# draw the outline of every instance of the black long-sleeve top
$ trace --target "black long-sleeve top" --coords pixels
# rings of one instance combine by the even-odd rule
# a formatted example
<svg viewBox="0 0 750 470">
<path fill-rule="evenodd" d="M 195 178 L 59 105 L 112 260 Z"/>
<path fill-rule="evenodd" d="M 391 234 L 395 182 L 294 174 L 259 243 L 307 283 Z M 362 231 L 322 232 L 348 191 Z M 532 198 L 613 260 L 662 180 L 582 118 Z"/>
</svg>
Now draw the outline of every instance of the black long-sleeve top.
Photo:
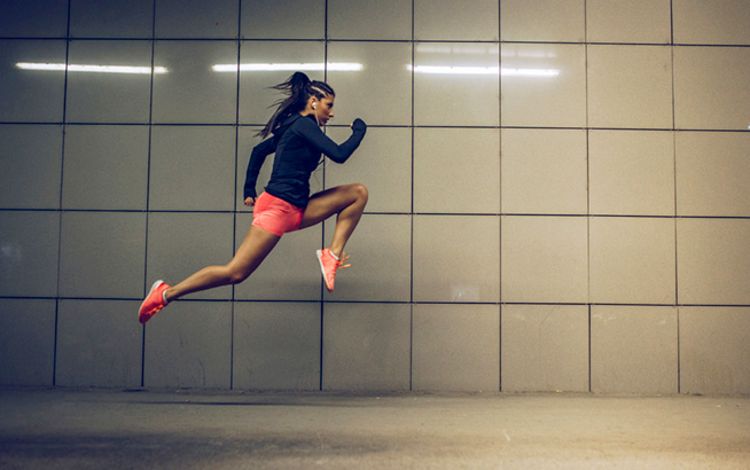
<svg viewBox="0 0 750 470">
<path fill-rule="evenodd" d="M 322 153 L 338 164 L 345 162 L 359 146 L 366 132 L 366 124 L 360 119 L 356 119 L 352 125 L 353 133 L 346 141 L 339 145 L 325 135 L 317 124 L 313 115 L 301 116 L 297 112 L 286 119 L 278 129 L 274 131 L 274 136 L 253 147 L 247 168 L 244 189 L 244 198 L 257 196 L 255 187 L 260 169 L 268 155 L 275 152 L 272 174 L 265 191 L 303 209 L 307 205 L 310 191 L 309 181 L 311 173 L 316 169 Z"/>
</svg>

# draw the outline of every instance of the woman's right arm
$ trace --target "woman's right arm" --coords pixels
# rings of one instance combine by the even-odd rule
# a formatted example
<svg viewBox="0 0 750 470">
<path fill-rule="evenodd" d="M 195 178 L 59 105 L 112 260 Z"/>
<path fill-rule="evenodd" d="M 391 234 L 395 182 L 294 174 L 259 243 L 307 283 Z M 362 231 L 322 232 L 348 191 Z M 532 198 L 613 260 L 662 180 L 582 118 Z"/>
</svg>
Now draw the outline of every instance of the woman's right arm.
<svg viewBox="0 0 750 470">
<path fill-rule="evenodd" d="M 268 155 L 275 152 L 276 146 L 275 138 L 272 137 L 255 146 L 252 150 L 247 168 L 243 194 L 244 195 L 243 199 L 251 198 L 255 199 L 257 197 L 256 188 L 256 184 L 259 172 L 265 160 Z"/>
<path fill-rule="evenodd" d="M 353 133 L 346 141 L 339 145 L 322 132 L 322 130 L 310 119 L 305 118 L 297 121 L 299 125 L 296 129 L 298 133 L 302 136 L 319 151 L 327 156 L 336 163 L 344 163 L 359 146 L 366 132 L 367 127 L 364 121 L 358 118 L 353 122 L 352 127 Z"/>
</svg>

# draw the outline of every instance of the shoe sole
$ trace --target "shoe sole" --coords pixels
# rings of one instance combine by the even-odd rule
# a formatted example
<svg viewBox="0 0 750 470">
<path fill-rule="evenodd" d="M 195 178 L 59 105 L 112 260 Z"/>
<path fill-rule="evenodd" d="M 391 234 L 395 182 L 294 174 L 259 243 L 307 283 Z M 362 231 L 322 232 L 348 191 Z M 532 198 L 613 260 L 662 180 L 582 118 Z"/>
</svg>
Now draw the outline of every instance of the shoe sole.
<svg viewBox="0 0 750 470">
<path fill-rule="evenodd" d="M 327 278 L 324 265 L 322 261 L 322 250 L 318 249 L 317 251 L 316 249 L 316 255 L 319 262 L 320 267 L 325 286 L 329 293 L 333 292 L 333 288 L 332 290 L 328 285 Z"/>
<path fill-rule="evenodd" d="M 140 306 L 139 311 L 139 322 L 141 318 L 141 313 L 143 309 L 146 302 L 153 292 L 160 284 L 164 282 L 163 280 L 157 280 L 152 285 L 148 293 L 144 299 L 144 300 Z M 145 323 L 145 321 L 144 321 L 140 323 Z M 145 314 L 148 315 L 148 313 Z"/>
</svg>

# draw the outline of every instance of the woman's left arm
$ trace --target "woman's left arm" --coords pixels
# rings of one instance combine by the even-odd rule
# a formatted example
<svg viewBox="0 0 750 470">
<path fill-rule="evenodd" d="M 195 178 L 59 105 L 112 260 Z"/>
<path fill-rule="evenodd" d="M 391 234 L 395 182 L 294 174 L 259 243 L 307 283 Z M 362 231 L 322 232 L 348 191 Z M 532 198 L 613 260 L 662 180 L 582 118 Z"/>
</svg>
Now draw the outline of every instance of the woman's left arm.
<svg viewBox="0 0 750 470">
<path fill-rule="evenodd" d="M 275 152 L 276 146 L 275 137 L 272 137 L 257 145 L 253 149 L 248 164 L 244 186 L 243 195 L 243 200 L 249 197 L 254 198 L 257 196 L 256 191 L 256 184 L 258 175 L 265 160 L 268 155 Z"/>
</svg>

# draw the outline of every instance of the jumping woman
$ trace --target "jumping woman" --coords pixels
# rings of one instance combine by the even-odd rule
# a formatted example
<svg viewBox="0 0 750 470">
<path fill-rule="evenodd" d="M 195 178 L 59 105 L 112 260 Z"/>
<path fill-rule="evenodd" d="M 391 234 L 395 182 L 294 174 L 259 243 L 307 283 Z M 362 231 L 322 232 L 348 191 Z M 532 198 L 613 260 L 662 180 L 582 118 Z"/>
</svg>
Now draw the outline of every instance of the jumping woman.
<svg viewBox="0 0 750 470">
<path fill-rule="evenodd" d="M 240 283 L 253 273 L 285 233 L 313 226 L 337 213 L 337 218 L 331 245 L 316 252 L 325 284 L 329 292 L 333 292 L 336 270 L 350 266 L 344 264 L 348 257 L 343 252 L 345 245 L 359 221 L 368 199 L 367 188 L 360 183 L 334 187 L 310 196 L 309 178 L 320 162 L 322 153 L 338 164 L 345 162 L 358 147 L 366 132 L 366 124 L 359 118 L 352 123 L 352 135 L 339 146 L 320 130 L 334 115 L 334 90 L 324 82 L 310 80 L 303 72 L 296 72 L 286 81 L 273 87 L 289 95 L 285 100 L 280 100 L 277 109 L 259 135 L 264 138 L 273 135 L 253 148 L 248 165 L 244 189 L 244 205 L 254 207 L 252 225 L 232 260 L 226 265 L 205 267 L 174 286 L 157 279 L 139 308 L 139 321 L 144 324 L 171 301 L 191 293 L 224 285 Z M 263 193 L 257 197 L 255 185 L 260 169 L 266 157 L 275 152 L 271 178 Z"/>
</svg>

